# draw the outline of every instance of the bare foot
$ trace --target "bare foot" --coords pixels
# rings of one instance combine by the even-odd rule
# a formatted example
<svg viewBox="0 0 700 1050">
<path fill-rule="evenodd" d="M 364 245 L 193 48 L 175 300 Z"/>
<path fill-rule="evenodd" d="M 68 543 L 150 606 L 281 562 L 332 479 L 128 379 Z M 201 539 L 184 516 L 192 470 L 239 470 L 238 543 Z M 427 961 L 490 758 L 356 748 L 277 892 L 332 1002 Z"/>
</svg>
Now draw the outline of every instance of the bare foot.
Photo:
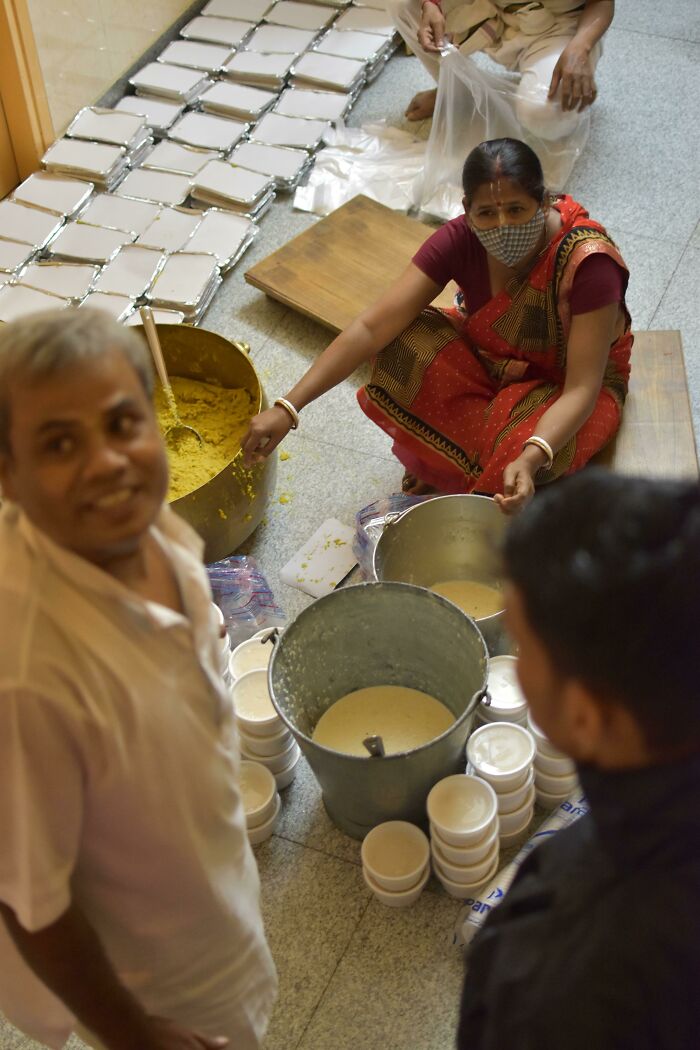
<svg viewBox="0 0 700 1050">
<path fill-rule="evenodd" d="M 407 471 L 404 475 L 402 482 L 402 491 L 408 495 L 431 495 L 437 493 L 437 489 L 420 480 L 417 476 Z"/>
<path fill-rule="evenodd" d="M 432 117 L 436 102 L 437 89 L 433 89 L 420 92 L 415 95 L 405 112 L 407 119 L 411 121 L 420 121 Z"/>
</svg>

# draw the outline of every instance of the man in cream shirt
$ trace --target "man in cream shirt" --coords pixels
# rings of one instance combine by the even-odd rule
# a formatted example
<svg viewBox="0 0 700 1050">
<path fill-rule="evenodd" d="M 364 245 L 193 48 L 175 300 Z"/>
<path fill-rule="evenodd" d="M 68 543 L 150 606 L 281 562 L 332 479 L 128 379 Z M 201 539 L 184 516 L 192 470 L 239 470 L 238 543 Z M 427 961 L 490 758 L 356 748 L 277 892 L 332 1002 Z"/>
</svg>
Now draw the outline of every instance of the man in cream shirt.
<svg viewBox="0 0 700 1050">
<path fill-rule="evenodd" d="M 0 334 L 0 476 L 4 500 L 0 517 L 0 914 L 0 1009 L 27 1034 L 58 1049 L 75 1027 L 90 1044 L 110 1050 L 198 1050 L 229 1045 L 232 1050 L 258 1050 L 271 1009 L 277 983 L 260 916 L 258 874 L 247 838 L 238 782 L 239 760 L 229 698 L 218 672 L 218 633 L 198 537 L 163 505 L 167 487 L 167 460 L 150 399 L 152 380 L 147 353 L 138 336 L 96 311 L 45 313 L 5 326 Z"/>
</svg>

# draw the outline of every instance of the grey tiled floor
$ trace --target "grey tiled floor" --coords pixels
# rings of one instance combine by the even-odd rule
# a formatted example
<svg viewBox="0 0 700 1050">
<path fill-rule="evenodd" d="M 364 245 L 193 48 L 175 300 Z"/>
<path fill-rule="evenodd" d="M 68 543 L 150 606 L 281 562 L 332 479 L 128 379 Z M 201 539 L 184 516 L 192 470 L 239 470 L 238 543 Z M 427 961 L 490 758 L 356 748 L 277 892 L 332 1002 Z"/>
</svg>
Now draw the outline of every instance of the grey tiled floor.
<svg viewBox="0 0 700 1050">
<path fill-rule="evenodd" d="M 461 976 L 460 959 L 447 940 L 460 906 L 430 885 L 417 906 L 405 912 L 388 911 L 372 901 L 361 879 L 358 844 L 335 829 L 324 812 L 315 780 L 302 762 L 301 774 L 285 793 L 282 816 L 276 835 L 258 850 L 266 924 L 280 973 L 280 995 L 265 1050 L 399 1050 L 446 1050 L 452 1045 Z M 599 68 L 599 93 L 588 150 L 567 187 L 617 238 L 631 271 L 629 303 L 636 328 L 678 328 L 682 331 L 696 430 L 700 437 L 700 197 L 698 190 L 700 16 L 697 1 L 618 0 L 616 17 Z M 278 488 L 266 519 L 246 548 L 257 556 L 287 615 L 292 616 L 310 600 L 278 583 L 278 569 L 326 517 L 335 516 L 350 524 L 358 508 L 398 486 L 401 470 L 391 456 L 388 441 L 355 407 L 354 392 L 361 377 L 356 377 L 304 412 L 302 430 L 285 444 L 291 458 L 279 463 Z M 281 201 L 263 219 L 261 235 L 241 268 L 230 274 L 203 324 L 227 337 L 249 340 L 255 362 L 270 396 L 284 392 L 330 340 L 327 332 L 246 286 L 242 271 L 317 220 Z M 417 60 L 398 56 L 353 110 L 352 124 L 379 119 L 404 127 L 402 112 L 413 92 L 430 84 Z M 30 1050 L 34 1045 L 0 1022 L 1 1050 Z"/>
</svg>

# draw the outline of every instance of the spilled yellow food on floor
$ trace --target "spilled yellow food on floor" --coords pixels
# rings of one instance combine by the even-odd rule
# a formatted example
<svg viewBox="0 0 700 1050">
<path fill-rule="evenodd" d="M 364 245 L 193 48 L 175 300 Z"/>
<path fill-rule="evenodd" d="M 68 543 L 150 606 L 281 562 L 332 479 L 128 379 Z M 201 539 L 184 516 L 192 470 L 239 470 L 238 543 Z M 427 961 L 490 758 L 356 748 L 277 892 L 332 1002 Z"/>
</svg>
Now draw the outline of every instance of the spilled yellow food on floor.
<svg viewBox="0 0 700 1050">
<path fill-rule="evenodd" d="M 174 376 L 171 381 L 181 423 L 194 428 L 202 438 L 201 445 L 194 435 L 178 435 L 172 440 L 166 440 L 170 470 L 169 502 L 175 500 L 206 484 L 235 458 L 254 411 L 253 397 L 247 390 L 226 388 L 210 383 Z M 163 433 L 176 422 L 162 388 L 158 387 L 155 394 L 155 409 Z"/>
</svg>

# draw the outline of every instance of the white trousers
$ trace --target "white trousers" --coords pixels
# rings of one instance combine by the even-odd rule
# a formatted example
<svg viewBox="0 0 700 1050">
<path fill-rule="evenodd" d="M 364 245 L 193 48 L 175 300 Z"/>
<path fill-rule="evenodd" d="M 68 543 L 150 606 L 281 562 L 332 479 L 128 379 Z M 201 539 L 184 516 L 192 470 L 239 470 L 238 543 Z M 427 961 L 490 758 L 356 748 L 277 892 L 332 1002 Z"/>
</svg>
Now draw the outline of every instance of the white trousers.
<svg viewBox="0 0 700 1050">
<path fill-rule="evenodd" d="M 577 16 L 565 15 L 559 17 L 551 30 L 540 37 L 509 33 L 508 42 L 498 42 L 485 50 L 485 54 L 500 64 L 521 74 L 516 99 L 516 114 L 520 123 L 527 131 L 543 140 L 554 141 L 564 138 L 574 132 L 581 118 L 578 111 L 563 111 L 557 98 L 551 101 L 547 97 L 554 68 L 562 52 L 575 34 L 578 21 Z M 425 51 L 418 42 L 418 32 L 420 28 L 421 0 L 386 0 L 386 7 L 403 39 L 437 83 L 439 76 L 440 56 Z M 594 69 L 603 49 L 598 43 L 591 54 Z"/>
</svg>

